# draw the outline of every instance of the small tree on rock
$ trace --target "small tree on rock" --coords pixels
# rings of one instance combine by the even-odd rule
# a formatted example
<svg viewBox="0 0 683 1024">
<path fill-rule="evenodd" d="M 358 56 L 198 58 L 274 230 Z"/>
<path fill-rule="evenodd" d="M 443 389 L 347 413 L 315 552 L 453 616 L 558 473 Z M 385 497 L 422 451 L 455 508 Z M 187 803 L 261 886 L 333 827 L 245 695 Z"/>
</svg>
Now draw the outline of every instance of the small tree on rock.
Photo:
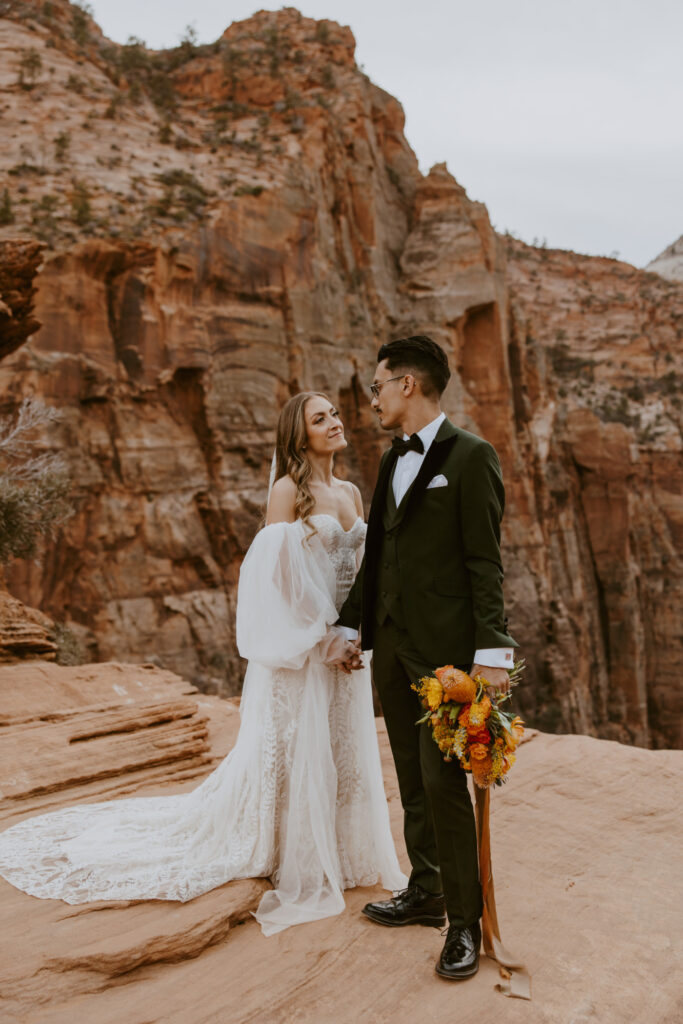
<svg viewBox="0 0 683 1024">
<path fill-rule="evenodd" d="M 52 537 L 74 511 L 69 500 L 70 483 L 65 463 L 61 455 L 50 452 L 37 454 L 36 431 L 55 423 L 59 417 L 58 411 L 26 398 L 22 403 L 15 418 L 0 419 L 0 563 L 5 563 L 14 558 L 28 558 L 35 554 L 39 537 Z"/>
</svg>

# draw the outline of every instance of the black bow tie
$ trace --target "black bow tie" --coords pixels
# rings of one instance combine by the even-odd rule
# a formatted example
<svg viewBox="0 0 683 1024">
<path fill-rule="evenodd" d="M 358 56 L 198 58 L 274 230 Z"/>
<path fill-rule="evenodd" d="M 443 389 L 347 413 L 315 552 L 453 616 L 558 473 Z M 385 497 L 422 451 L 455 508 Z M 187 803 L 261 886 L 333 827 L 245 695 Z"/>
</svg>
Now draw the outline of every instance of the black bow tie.
<svg viewBox="0 0 683 1024">
<path fill-rule="evenodd" d="M 417 433 L 414 433 L 406 440 L 396 437 L 392 439 L 392 448 L 400 457 L 410 451 L 415 451 L 421 454 L 424 452 L 424 445 Z"/>
</svg>

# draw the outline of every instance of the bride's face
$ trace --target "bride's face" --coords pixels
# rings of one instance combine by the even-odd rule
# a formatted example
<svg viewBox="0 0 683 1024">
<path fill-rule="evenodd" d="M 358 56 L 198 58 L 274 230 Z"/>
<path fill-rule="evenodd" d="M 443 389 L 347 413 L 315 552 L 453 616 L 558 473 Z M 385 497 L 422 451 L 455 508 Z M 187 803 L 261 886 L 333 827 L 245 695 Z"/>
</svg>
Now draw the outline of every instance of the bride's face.
<svg viewBox="0 0 683 1024">
<path fill-rule="evenodd" d="M 307 447 L 310 453 L 317 455 L 327 455 L 341 450 L 347 446 L 344 434 L 344 429 L 338 412 L 335 407 L 326 400 L 315 395 L 307 401 L 304 411 L 307 435 Z"/>
</svg>

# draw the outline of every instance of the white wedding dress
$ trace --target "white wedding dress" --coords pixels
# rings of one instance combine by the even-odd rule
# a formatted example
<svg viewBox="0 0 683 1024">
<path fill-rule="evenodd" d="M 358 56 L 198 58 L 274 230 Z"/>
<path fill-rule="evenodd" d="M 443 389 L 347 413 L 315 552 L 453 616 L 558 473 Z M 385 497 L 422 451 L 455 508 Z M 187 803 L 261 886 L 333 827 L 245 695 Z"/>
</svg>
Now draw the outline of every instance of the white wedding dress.
<svg viewBox="0 0 683 1024">
<path fill-rule="evenodd" d="M 301 522 L 266 525 L 256 537 L 242 565 L 238 594 L 237 637 L 240 653 L 249 660 L 241 704 L 241 726 L 235 747 L 209 777 L 191 793 L 84 804 L 23 821 L 0 834 L 0 875 L 22 891 L 43 898 L 58 898 L 73 904 L 102 900 L 159 899 L 187 901 L 234 878 L 268 876 L 275 887 L 263 895 L 256 916 L 267 936 L 293 924 L 335 915 L 344 909 L 343 889 L 382 881 L 385 888 L 402 888 L 407 880 L 400 870 L 390 829 L 373 714 L 369 667 L 347 675 L 324 664 L 334 632 L 329 631 L 354 579 L 366 529 L 361 518 L 346 532 L 332 515 L 315 515 L 313 535 Z"/>
</svg>

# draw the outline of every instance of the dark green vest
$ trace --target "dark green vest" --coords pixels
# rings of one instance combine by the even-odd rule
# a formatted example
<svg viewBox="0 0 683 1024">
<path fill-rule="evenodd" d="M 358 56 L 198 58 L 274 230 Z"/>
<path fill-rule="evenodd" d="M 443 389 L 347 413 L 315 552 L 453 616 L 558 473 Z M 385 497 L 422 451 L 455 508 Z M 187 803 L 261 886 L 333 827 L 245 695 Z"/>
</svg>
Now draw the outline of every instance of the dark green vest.
<svg viewBox="0 0 683 1024">
<path fill-rule="evenodd" d="M 400 600 L 400 577 L 397 546 L 397 525 L 398 511 L 393 492 L 393 472 L 386 491 L 386 499 L 383 514 L 384 534 L 380 552 L 377 579 L 377 593 L 375 609 L 377 623 L 382 625 L 389 616 L 399 626 L 405 627 L 405 617 Z"/>
</svg>

